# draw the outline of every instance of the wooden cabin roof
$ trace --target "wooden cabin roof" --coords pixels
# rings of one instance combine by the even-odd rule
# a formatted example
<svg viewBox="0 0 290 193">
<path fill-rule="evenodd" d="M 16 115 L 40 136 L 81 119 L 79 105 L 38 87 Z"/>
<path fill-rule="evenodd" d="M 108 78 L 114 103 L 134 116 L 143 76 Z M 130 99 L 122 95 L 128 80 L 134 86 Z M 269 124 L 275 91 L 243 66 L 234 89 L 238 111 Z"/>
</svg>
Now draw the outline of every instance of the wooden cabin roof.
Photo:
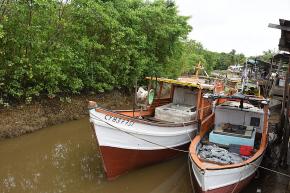
<svg viewBox="0 0 290 193">
<path fill-rule="evenodd" d="M 175 85 L 180 86 L 187 87 L 191 87 L 201 89 L 213 90 L 214 88 L 214 86 L 212 85 L 206 84 L 199 82 L 199 79 L 189 78 L 181 78 L 177 80 L 176 79 L 160 78 L 152 78 L 152 80 L 158 80 L 156 81 L 161 82 Z M 147 80 L 151 80 L 151 77 L 146 77 Z"/>
</svg>

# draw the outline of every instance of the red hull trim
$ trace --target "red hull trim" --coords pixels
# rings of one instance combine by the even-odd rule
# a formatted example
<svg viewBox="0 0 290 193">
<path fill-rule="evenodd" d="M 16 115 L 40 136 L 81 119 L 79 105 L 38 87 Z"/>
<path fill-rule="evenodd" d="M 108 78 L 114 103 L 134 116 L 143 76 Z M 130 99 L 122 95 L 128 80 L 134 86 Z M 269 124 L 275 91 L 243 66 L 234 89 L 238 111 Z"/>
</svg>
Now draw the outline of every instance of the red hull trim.
<svg viewBox="0 0 290 193">
<path fill-rule="evenodd" d="M 108 180 L 112 180 L 122 174 L 134 169 L 171 159 L 183 153 L 178 151 L 169 149 L 153 150 L 140 150 L 126 149 L 104 146 L 100 146 L 100 150 L 103 162 L 103 166 Z M 189 143 L 181 146 L 174 147 L 183 150 L 188 149 Z"/>
<path fill-rule="evenodd" d="M 255 173 L 254 173 L 250 176 L 240 181 L 240 182 L 229 185 L 222 187 L 210 190 L 204 191 L 202 189 L 199 185 L 194 175 L 192 170 L 190 170 L 191 172 L 192 180 L 194 188 L 193 186 L 193 188 L 195 191 L 195 193 L 238 193 L 242 191 L 250 182 L 255 175 Z"/>
</svg>

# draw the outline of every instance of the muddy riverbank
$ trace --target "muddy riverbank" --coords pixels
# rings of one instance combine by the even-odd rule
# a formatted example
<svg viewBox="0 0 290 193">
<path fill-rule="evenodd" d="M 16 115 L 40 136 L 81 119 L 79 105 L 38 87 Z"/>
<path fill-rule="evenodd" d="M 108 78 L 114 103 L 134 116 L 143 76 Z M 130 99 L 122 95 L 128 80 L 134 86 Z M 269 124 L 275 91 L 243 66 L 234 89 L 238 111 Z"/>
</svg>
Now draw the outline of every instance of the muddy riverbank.
<svg viewBox="0 0 290 193">
<path fill-rule="evenodd" d="M 11 105 L 7 108 L 0 108 L 0 139 L 10 138 L 22 135 L 28 133 L 50 126 L 69 121 L 74 120 L 80 119 L 88 116 L 87 104 L 89 100 L 93 100 L 102 106 L 107 107 L 114 109 L 118 108 L 123 109 L 131 108 L 130 107 L 132 103 L 132 98 L 127 94 L 116 91 L 108 93 L 91 95 L 74 96 L 68 97 L 56 97 L 52 99 L 48 98 L 36 101 L 30 104 L 25 104 Z"/>
</svg>

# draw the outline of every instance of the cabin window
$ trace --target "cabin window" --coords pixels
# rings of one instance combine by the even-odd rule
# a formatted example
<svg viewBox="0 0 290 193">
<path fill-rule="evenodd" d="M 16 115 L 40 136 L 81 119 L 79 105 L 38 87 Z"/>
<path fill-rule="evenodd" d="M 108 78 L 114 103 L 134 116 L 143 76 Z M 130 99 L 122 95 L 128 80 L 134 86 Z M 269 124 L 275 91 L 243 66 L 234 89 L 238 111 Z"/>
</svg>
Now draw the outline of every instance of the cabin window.
<svg viewBox="0 0 290 193">
<path fill-rule="evenodd" d="M 255 117 L 251 117 L 250 123 L 250 127 L 251 126 L 259 127 L 260 125 L 260 118 Z"/>
<path fill-rule="evenodd" d="M 192 106 L 196 106 L 197 97 L 198 91 L 188 87 L 175 87 L 174 94 L 173 102 L 174 104 L 178 104 Z"/>
<path fill-rule="evenodd" d="M 158 85 L 153 85 L 154 90 L 155 88 L 156 93 L 155 93 L 157 97 L 159 93 L 160 94 L 159 97 L 159 98 L 163 99 L 164 98 L 170 98 L 171 84 L 166 83 L 162 83 L 160 86 L 160 83 L 156 84 Z M 160 93 L 160 89 L 161 85 L 162 85 L 162 89 Z"/>
</svg>

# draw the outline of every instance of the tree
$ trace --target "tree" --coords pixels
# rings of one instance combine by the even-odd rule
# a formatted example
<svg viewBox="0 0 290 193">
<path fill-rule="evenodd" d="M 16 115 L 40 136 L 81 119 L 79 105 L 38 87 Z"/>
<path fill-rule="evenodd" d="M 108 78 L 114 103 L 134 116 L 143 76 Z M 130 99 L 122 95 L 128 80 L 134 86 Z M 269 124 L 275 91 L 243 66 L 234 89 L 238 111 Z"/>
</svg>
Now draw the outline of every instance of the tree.
<svg viewBox="0 0 290 193">
<path fill-rule="evenodd" d="M 219 69 L 219 70 L 223 70 L 227 69 L 229 65 L 237 64 L 241 64 L 245 61 L 245 57 L 244 54 L 236 54 L 236 51 L 233 49 L 231 52 L 227 53 L 221 52 L 223 53 L 213 52 L 208 50 L 203 47 L 201 43 L 193 40 L 188 40 L 190 41 L 183 42 L 184 46 L 184 50 L 181 62 L 182 62 L 182 72 L 184 73 L 192 70 L 194 66 L 200 62 L 205 66 L 205 68 L 208 72 Z"/>
<path fill-rule="evenodd" d="M 26 0 L 10 1 L 4 0 L 0 8 L 0 97 L 10 100 L 14 99 L 21 100 L 42 95 L 54 96 L 64 94 L 73 94 L 92 90 L 100 92 L 122 87 L 129 88 L 135 79 L 142 79 L 146 76 L 163 76 L 174 77 L 180 75 L 179 64 L 183 51 L 183 42 L 191 29 L 187 23 L 188 17 L 179 16 L 175 4 L 171 2 L 162 0 L 154 1 L 130 0 L 70 0 L 65 1 L 51 0 Z"/>
</svg>

